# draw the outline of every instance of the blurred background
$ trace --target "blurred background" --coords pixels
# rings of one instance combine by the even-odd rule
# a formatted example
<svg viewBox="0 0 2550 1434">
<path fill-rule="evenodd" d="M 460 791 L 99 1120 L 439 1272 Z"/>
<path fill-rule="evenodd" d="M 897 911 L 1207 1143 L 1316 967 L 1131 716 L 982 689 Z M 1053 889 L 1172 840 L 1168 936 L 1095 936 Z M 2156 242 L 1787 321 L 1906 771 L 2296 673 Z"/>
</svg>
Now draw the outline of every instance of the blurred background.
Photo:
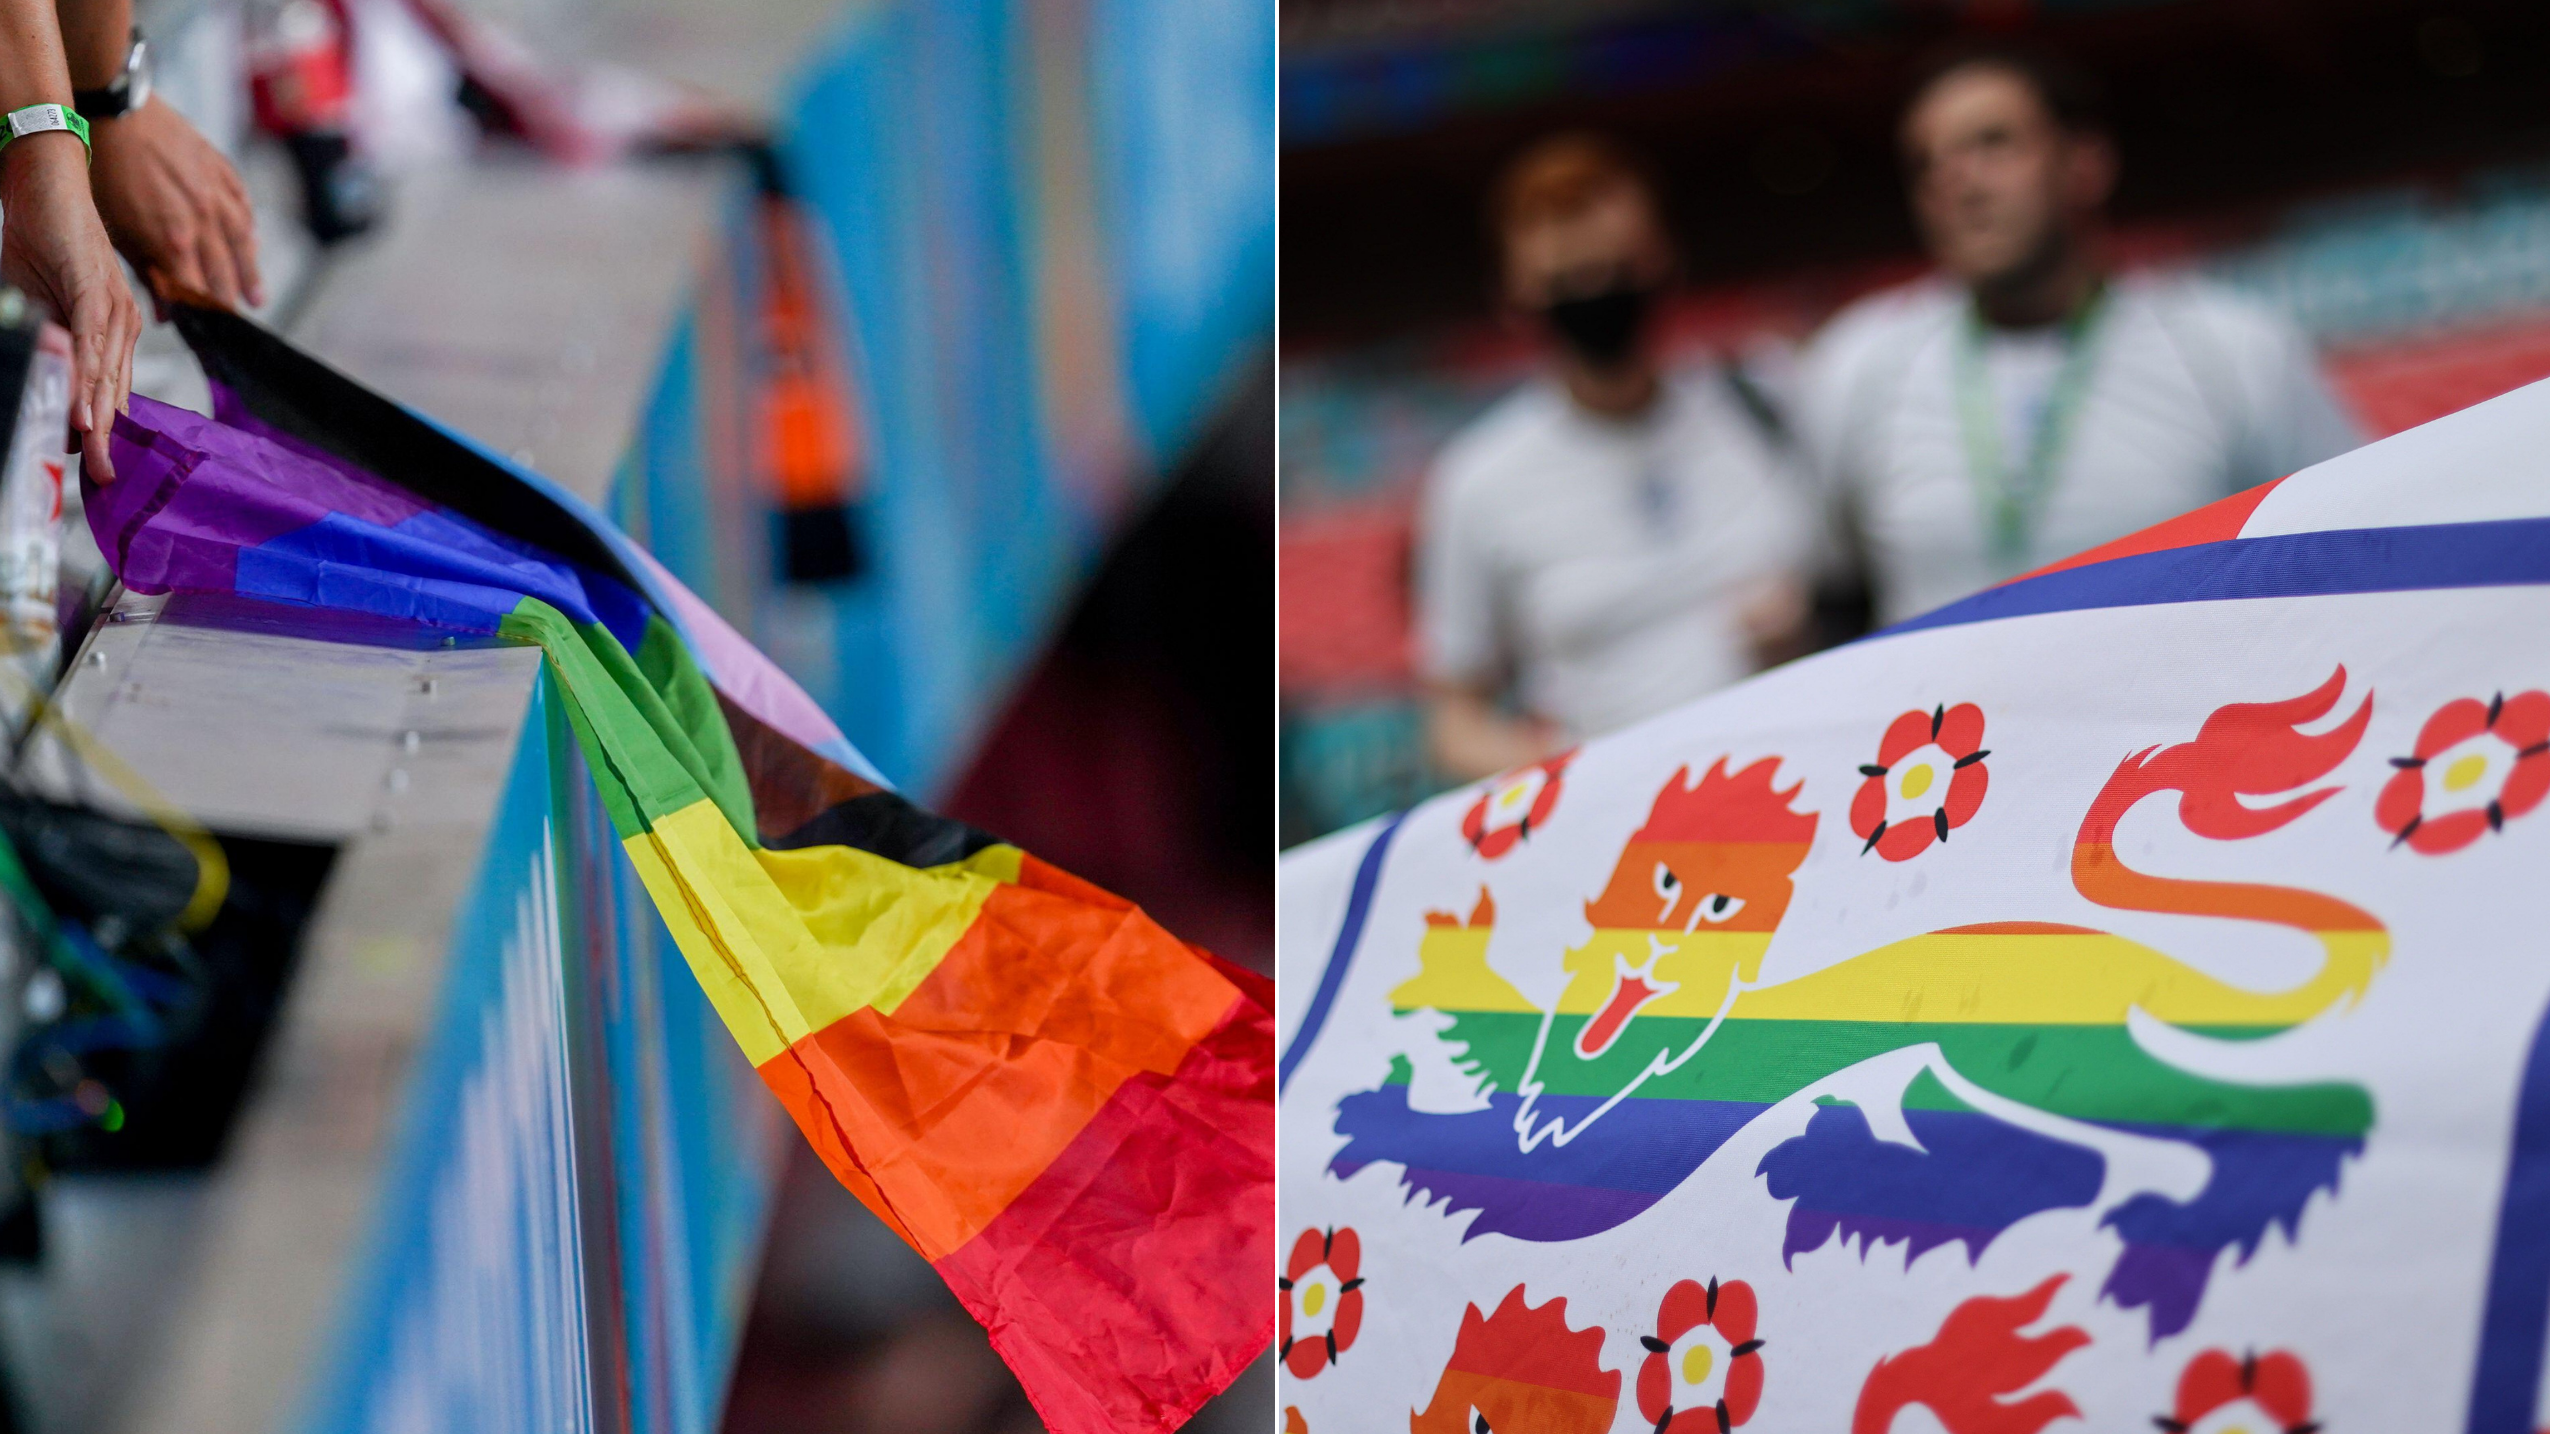
<svg viewBox="0 0 2550 1434">
<path fill-rule="evenodd" d="M 1658 324 L 1669 362 L 1735 361 L 1777 396 L 1804 340 L 1845 303 L 1926 269 L 1905 194 L 1896 125 L 1914 64 L 1944 42 L 1999 37 L 2053 50 L 2101 82 L 2121 163 L 2111 247 L 2125 269 L 2190 271 L 2258 301 L 2302 328 L 2365 435 L 2382 436 L 2550 374 L 2550 9 L 2481 0 L 1809 0 L 1794 4 L 1516 0 L 1283 0 L 1281 7 L 1281 832 L 1287 845 L 1408 804 L 1449 783 L 1428 755 L 1411 638 L 1411 535 L 1423 476 L 1445 442 L 1533 373 L 1544 345 L 1497 311 L 1498 261 L 1485 207 L 1493 177 L 1527 145 L 1558 130 L 1592 128 L 1623 141 L 1650 164 L 1686 281 Z M 1863 611 L 1823 623 L 1821 640 L 1847 636 Z"/>
<path fill-rule="evenodd" d="M 1275 13 L 1268 0 L 139 0 L 161 94 L 238 164 L 255 199 L 269 301 L 256 316 L 306 350 L 601 506 L 797 679 L 897 788 L 1145 905 L 1180 936 L 1263 972 L 1272 966 L 1273 826 Z M 486 897 L 507 832 L 487 829 L 523 693 L 471 719 L 445 685 L 439 728 L 371 730 L 437 682 L 333 653 L 280 675 L 239 668 L 221 636 L 198 671 L 118 667 L 93 721 L 182 805 L 226 769 L 272 796 L 252 818 L 202 813 L 232 854 L 237 981 L 162 1079 L 9 1145 L 31 1191 L 0 1187 L 0 1430 L 526 1428 L 1016 1434 L 1042 1427 L 982 1334 L 930 1270 L 825 1173 L 738 1056 L 609 850 L 560 877 L 567 959 L 530 995 L 460 979 L 520 954 L 451 934 L 454 907 Z M 201 410 L 210 389 L 171 327 L 145 335 L 136 390 Z M 537 1028 L 547 1064 L 426 1060 L 472 1031 Z M 415 794 L 468 816 L 420 838 L 405 761 L 479 741 L 479 771 L 423 770 Z M 1273 1395 L 1265 1359 L 1192 1427 L 1262 1430 Z M 494 1109 L 502 1148 L 472 1162 L 437 1124 Z M 294 724 L 322 727 L 360 760 L 339 769 Z M 0 961 L 0 1012 L 20 1003 L 26 970 Z M 504 1355 L 492 1309 L 538 1325 Z M 44 1052 L 0 1019 L 18 1067 Z"/>
</svg>

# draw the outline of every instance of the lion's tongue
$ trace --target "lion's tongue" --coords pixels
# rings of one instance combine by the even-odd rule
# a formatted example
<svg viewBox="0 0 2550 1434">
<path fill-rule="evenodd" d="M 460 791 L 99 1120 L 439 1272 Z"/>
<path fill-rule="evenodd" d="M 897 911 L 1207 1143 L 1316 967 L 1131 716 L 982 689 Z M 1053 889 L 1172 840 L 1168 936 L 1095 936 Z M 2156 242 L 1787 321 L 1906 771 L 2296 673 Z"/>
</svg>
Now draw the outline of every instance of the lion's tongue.
<svg viewBox="0 0 2550 1434">
<path fill-rule="evenodd" d="M 1614 991 L 1608 1002 L 1580 1032 L 1577 1043 L 1578 1054 L 1586 1058 L 1598 1056 L 1613 1040 L 1640 1006 L 1658 992 L 1641 976 L 1624 974 L 1617 977 Z"/>
</svg>

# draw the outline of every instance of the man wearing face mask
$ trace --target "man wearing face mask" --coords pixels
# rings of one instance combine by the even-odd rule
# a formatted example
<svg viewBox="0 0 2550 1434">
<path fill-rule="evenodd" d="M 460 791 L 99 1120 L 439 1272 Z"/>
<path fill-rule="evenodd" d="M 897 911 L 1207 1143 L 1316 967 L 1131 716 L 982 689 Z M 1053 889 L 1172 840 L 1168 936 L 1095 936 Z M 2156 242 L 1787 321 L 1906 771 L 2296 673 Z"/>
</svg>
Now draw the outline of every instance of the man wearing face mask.
<svg viewBox="0 0 2550 1434">
<path fill-rule="evenodd" d="M 1992 47 L 1952 55 L 1927 70 L 1908 106 L 1900 134 L 1914 214 L 1940 275 L 1857 302 L 1829 324 L 1804 362 L 1796 424 L 1810 462 L 1866 557 L 1879 619 L 1891 623 L 2345 451 L 2362 438 L 2323 380 L 2307 341 L 2287 322 L 2241 297 L 2186 277 L 2111 275 L 2101 254 L 2102 220 L 2117 168 L 2088 80 L 2056 60 L 2024 49 Z"/>
<path fill-rule="evenodd" d="M 1550 342 L 1549 372 L 1499 404 L 1451 443 L 1430 477 L 1419 522 L 1418 657 L 1429 695 L 1428 742 L 1439 769 L 1465 779 L 1534 763 L 1570 744 L 1681 704 L 1745 676 L 1801 630 L 1814 522 L 1802 487 L 1784 469 L 1776 446 L 1723 373 L 1665 375 L 1652 354 L 1652 317 L 1676 269 L 1650 184 L 1616 148 L 1588 135 L 1547 139 L 1514 161 L 1495 189 L 1492 207 L 1506 305 Z"/>
</svg>

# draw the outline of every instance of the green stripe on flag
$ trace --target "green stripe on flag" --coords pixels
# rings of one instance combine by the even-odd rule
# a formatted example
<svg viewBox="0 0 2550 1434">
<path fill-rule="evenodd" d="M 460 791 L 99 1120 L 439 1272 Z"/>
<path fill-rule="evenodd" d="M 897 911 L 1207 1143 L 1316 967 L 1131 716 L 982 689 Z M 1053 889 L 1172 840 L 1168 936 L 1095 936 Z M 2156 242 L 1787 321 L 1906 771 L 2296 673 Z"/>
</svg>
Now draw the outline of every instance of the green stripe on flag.
<svg viewBox="0 0 2550 1434">
<path fill-rule="evenodd" d="M 635 662 L 638 672 L 662 699 L 678 731 L 687 734 L 697 764 L 689 770 L 726 815 L 748 847 L 759 848 L 755 808 L 740 753 L 715 690 L 682 638 L 660 614 L 650 614 Z M 616 643 L 608 633 L 595 628 L 602 641 Z"/>
<path fill-rule="evenodd" d="M 740 757 L 721 714 L 702 730 L 694 730 L 675 707 L 696 715 L 700 700 L 679 677 L 688 662 L 669 632 L 659 641 L 652 630 L 643 645 L 659 649 L 651 660 L 677 695 L 672 702 L 611 633 L 599 624 L 577 625 L 549 604 L 528 597 L 498 625 L 502 637 L 539 645 L 565 689 L 571 722 L 592 766 L 616 832 L 625 839 L 642 833 L 654 822 L 710 797 L 740 835 L 755 830 L 751 799 L 742 782 Z"/>
<path fill-rule="evenodd" d="M 1770 1020 L 1730 1018 L 1687 1061 L 1638 1085 L 1635 1098 L 1773 1104 L 1863 1059 L 1936 1042 L 1951 1068 L 1988 1091 L 2053 1114 L 2077 1119 L 2215 1129 L 2243 1129 L 2354 1137 L 2368 1130 L 2373 1119 L 2368 1095 L 2353 1084 L 2249 1085 L 2212 1079 L 2168 1065 L 2145 1052 L 2122 1025 Z M 1578 1059 L 1572 1046 L 1587 1017 L 1562 1015 L 1553 1019 L 1535 1076 L 1547 1095 L 1606 1097 L 1628 1086 L 1660 1051 L 1679 1057 L 1709 1024 L 1699 1018 L 1638 1016 L 1601 1057 Z M 1540 1031 L 1540 1016 L 1522 1013 L 1458 1012 L 1444 1039 L 1467 1047 L 1462 1064 L 1476 1063 L 1502 1092 L 1517 1092 Z M 2196 1035 L 2242 1039 L 2272 1032 L 2248 1027 L 2192 1030 Z"/>
</svg>

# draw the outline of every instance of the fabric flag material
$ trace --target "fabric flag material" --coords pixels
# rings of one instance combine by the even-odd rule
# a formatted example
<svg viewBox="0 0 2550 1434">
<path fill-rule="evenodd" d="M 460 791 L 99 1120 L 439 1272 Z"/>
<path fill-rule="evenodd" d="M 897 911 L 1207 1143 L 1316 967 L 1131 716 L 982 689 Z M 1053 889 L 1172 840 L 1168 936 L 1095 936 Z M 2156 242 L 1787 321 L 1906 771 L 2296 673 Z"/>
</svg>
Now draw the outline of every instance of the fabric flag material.
<svg viewBox="0 0 2550 1434">
<path fill-rule="evenodd" d="M 1740 1427 L 2033 1434 L 2055 1422 L 2204 1431 L 2376 1427 L 2528 1434 L 2550 1424 L 2550 882 L 2550 498 L 2535 457 L 2550 434 L 2550 385 L 2534 386 L 2090 552 L 1564 755 L 1288 854 L 1281 877 L 1282 1234 L 1300 1251 L 1279 1285 L 1287 1417 L 1312 1434 L 1416 1416 L 1420 1426 L 1719 1434 Z M 1530 1310 L 1548 1331 L 1504 1346 L 1482 1334 Z"/>
<path fill-rule="evenodd" d="M 188 313 L 185 326 L 216 381 L 217 419 L 137 399 L 114 433 L 120 481 L 87 489 L 89 523 L 118 576 L 135 591 L 211 593 L 539 645 L 620 841 L 692 970 L 735 1038 L 836 1176 L 936 1267 L 1009 1363 L 1049 1427 L 1067 1434 L 1171 1429 L 1226 1383 L 1272 1338 L 1262 1279 L 1272 1264 L 1272 992 L 1265 980 L 1180 942 L 1130 904 L 972 829 L 928 813 L 822 749 L 839 736 L 787 680 L 599 519 L 557 491 L 519 482 L 461 444 L 231 316 Z"/>
</svg>

